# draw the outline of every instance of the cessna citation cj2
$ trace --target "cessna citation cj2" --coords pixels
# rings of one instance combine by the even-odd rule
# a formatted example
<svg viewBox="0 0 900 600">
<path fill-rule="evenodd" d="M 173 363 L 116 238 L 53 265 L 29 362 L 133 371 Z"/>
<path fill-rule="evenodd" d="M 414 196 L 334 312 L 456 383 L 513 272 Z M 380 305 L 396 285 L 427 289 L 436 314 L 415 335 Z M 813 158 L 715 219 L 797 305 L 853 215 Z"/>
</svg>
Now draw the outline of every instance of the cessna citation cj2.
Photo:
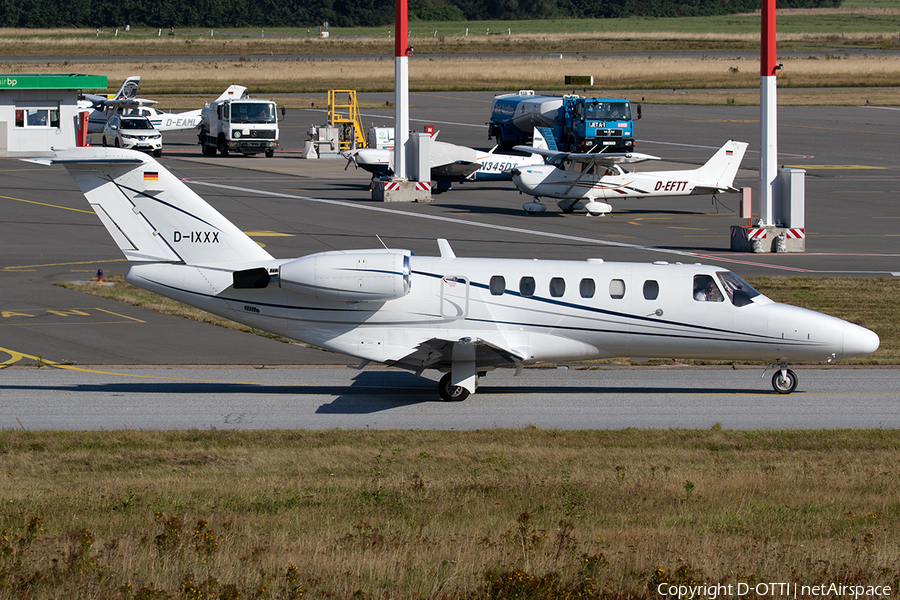
<svg viewBox="0 0 900 600">
<path fill-rule="evenodd" d="M 391 249 L 328 251 L 297 258 L 274 258 L 150 156 L 133 151 L 109 148 L 82 148 L 59 152 L 55 158 L 32 161 L 64 164 L 117 244 L 132 264 L 125 278 L 130 283 L 248 325 L 334 351 L 416 372 L 441 371 L 439 391 L 444 401 L 462 400 L 475 391 L 478 376 L 497 368 L 622 356 L 764 361 L 778 365 L 772 381 L 777 392 L 790 393 L 797 385 L 797 376 L 786 366 L 789 361 L 821 361 L 872 354 L 880 340 L 874 332 L 837 318 L 772 301 L 724 268 L 704 265 L 621 263 L 592 259 L 582 262 L 457 257 L 446 240 L 437 240 L 440 256 L 415 256 L 411 251 Z"/>
<path fill-rule="evenodd" d="M 619 165 L 658 159 L 654 156 L 637 153 L 568 153 L 516 145 L 515 150 L 531 152 L 549 157 L 546 164 L 521 167 L 510 170 L 513 182 L 520 192 L 534 196 L 535 200 L 522 205 L 527 214 L 543 212 L 547 209 L 539 200 L 543 197 L 558 199 L 558 206 L 563 212 L 571 213 L 582 199 L 584 207 L 591 216 L 612 213 L 612 206 L 604 200 L 661 196 L 685 196 L 739 191 L 732 184 L 748 144 L 743 142 L 728 141 L 700 168 L 689 170 L 630 172 Z"/>
</svg>

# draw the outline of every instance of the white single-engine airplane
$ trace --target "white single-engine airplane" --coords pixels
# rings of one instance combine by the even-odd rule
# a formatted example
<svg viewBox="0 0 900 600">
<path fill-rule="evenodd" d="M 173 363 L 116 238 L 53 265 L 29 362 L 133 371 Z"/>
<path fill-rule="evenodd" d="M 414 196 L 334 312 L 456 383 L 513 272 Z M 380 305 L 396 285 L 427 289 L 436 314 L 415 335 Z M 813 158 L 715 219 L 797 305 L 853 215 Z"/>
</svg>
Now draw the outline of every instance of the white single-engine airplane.
<svg viewBox="0 0 900 600">
<path fill-rule="evenodd" d="M 89 112 L 88 123 L 88 133 L 102 133 L 109 118 L 116 114 L 130 114 L 148 117 L 156 129 L 161 132 L 196 128 L 200 124 L 202 108 L 181 113 L 167 113 L 152 107 L 157 101 L 136 97 L 141 76 L 131 76 L 126 79 L 115 96 L 111 99 L 104 96 L 85 94 L 79 102 L 80 110 Z M 216 99 L 240 98 L 246 90 L 245 86 L 231 85 Z"/>
<path fill-rule="evenodd" d="M 440 256 L 417 256 L 408 250 L 390 249 L 328 251 L 297 258 L 274 258 L 153 158 L 142 153 L 114 148 L 81 148 L 58 152 L 56 159 L 32 159 L 32 163 L 63 163 L 116 243 L 132 264 L 125 278 L 130 283 L 242 323 L 337 352 L 422 373 L 431 368 L 444 373 L 438 387 L 443 400 L 462 400 L 476 390 L 477 377 L 496 368 L 622 356 L 764 361 L 780 365 L 771 381 L 779 393 L 791 393 L 797 386 L 797 376 L 785 365 L 790 361 L 821 361 L 872 354 L 880 340 L 874 332 L 831 316 L 771 301 L 722 266 L 644 263 L 474 258 L 457 257 L 446 240 L 437 240 Z"/>
<path fill-rule="evenodd" d="M 522 206 L 527 213 L 545 212 L 546 208 L 540 201 L 541 197 L 557 198 L 561 211 L 569 213 L 575 210 L 580 200 L 586 200 L 584 207 L 590 215 L 602 215 L 612 212 L 612 206 L 603 200 L 657 196 L 683 196 L 740 191 L 732 185 L 748 143 L 727 141 L 702 167 L 690 170 L 630 172 L 619 165 L 650 160 L 659 160 L 658 157 L 633 152 L 613 154 L 595 153 L 565 153 L 552 150 L 532 149 L 528 146 L 516 146 L 515 150 L 528 151 L 548 157 L 546 164 L 521 167 L 511 170 L 512 180 L 520 192 L 534 196 L 535 200 Z"/>
<path fill-rule="evenodd" d="M 486 152 L 433 139 L 430 141 L 431 179 L 437 183 L 437 192 L 450 190 L 453 182 L 478 181 L 507 181 L 511 178 L 510 171 L 529 165 L 544 163 L 544 158 L 533 151 L 542 148 L 547 149 L 535 140 L 535 148 L 527 147 L 529 151 L 526 155 L 501 154 L 495 153 L 497 146 Z M 341 153 L 349 162 L 373 174 L 373 178 L 393 175 L 394 149 L 361 148 Z"/>
</svg>

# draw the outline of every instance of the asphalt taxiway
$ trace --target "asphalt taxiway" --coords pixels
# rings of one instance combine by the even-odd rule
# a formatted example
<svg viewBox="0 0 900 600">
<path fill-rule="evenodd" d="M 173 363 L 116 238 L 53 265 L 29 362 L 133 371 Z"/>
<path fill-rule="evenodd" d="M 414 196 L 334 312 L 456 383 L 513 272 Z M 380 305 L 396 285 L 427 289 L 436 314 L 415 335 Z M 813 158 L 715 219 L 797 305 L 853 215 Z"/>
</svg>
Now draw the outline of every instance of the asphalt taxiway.
<svg viewBox="0 0 900 600">
<path fill-rule="evenodd" d="M 78 430 L 143 429 L 329 429 L 340 428 L 461 430 L 465 429 L 537 427 L 559 429 L 673 428 L 706 429 L 717 424 L 726 429 L 775 429 L 900 428 L 900 413 L 897 406 L 900 371 L 893 369 L 797 368 L 801 389 L 788 396 L 773 393 L 768 382 L 772 374 L 760 368 L 724 369 L 720 368 L 530 369 L 517 378 L 512 371 L 495 371 L 483 378 L 478 393 L 459 403 L 440 402 L 433 381 L 404 372 L 382 368 L 353 369 L 319 367 L 257 369 L 235 368 L 109 368 L 85 370 L 16 368 L 6 370 L 0 380 L 0 429 L 73 429 Z"/>
<path fill-rule="evenodd" d="M 337 159 L 304 160 L 299 158 L 309 125 L 325 123 L 324 109 L 287 110 L 277 157 L 202 157 L 194 131 L 166 133 L 162 163 L 275 256 L 292 257 L 325 250 L 381 247 L 381 242 L 429 256 L 437 252 L 436 238 L 448 238 L 458 256 L 469 256 L 688 262 L 717 263 L 742 275 L 891 276 L 899 272 L 900 173 L 895 150 L 900 132 L 900 112 L 886 107 L 854 107 L 780 107 L 779 112 L 779 163 L 806 169 L 807 252 L 800 254 L 743 254 L 730 252 L 730 227 L 747 223 L 736 216 L 736 196 L 632 200 L 615 203 L 613 215 L 600 218 L 560 213 L 551 202 L 543 215 L 526 216 L 520 206 L 527 200 L 509 183 L 455 185 L 452 191 L 434 196 L 433 203 L 387 204 L 370 200 L 369 175 Z M 351 358 L 196 323 L 54 287 L 57 281 L 91 279 L 100 268 L 107 274 L 127 271 L 126 261 L 64 169 L 0 159 L 3 234 L 0 239 L 3 284 L 0 299 L 0 364 L 73 363 L 79 365 L 242 365 L 353 364 Z M 637 127 L 639 150 L 664 158 L 652 168 L 689 168 L 704 163 L 729 137 L 751 143 L 734 185 L 758 187 L 759 107 L 723 106 L 644 105 Z M 492 93 L 411 93 L 411 128 L 434 124 L 442 141 L 490 148 L 486 126 Z M 362 109 L 364 124 L 393 125 L 390 109 Z M 394 99 L 391 94 L 359 94 L 377 105 Z"/>
</svg>

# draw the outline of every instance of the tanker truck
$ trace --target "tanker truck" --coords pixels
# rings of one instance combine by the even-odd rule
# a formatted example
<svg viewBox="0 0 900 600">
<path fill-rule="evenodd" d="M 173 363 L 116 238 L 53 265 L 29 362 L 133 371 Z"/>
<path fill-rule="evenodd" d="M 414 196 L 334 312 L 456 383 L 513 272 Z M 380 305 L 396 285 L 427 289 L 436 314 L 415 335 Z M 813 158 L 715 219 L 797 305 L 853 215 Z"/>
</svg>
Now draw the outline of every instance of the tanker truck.
<svg viewBox="0 0 900 600">
<path fill-rule="evenodd" d="M 632 105 L 627 99 L 601 98 L 587 98 L 576 95 L 552 96 L 537 95 L 531 90 L 521 90 L 517 93 L 499 95 L 494 98 L 489 126 L 488 139 L 495 138 L 501 150 L 508 151 L 514 146 L 531 144 L 534 127 L 545 127 L 551 130 L 559 150 L 570 152 L 604 151 L 609 152 L 629 152 L 634 150 Z M 638 105 L 637 119 L 642 115 Z"/>
</svg>

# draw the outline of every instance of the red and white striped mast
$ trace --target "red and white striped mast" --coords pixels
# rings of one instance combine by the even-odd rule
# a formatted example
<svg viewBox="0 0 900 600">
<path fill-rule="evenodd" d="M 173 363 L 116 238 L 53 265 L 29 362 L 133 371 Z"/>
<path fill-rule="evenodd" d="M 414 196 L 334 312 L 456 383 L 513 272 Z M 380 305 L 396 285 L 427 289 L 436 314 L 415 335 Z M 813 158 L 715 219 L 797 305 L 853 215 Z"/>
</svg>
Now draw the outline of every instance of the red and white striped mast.
<svg viewBox="0 0 900 600">
<path fill-rule="evenodd" d="M 762 0 L 761 25 L 761 79 L 760 96 L 761 118 L 760 187 L 760 218 L 762 226 L 775 226 L 773 218 L 775 195 L 775 181 L 777 174 L 777 120 L 776 73 L 782 67 L 776 63 L 776 17 L 775 0 Z"/>
<path fill-rule="evenodd" d="M 395 122 L 394 145 L 394 176 L 407 179 L 407 165 L 406 148 L 409 137 L 409 122 L 408 51 L 407 0 L 396 0 L 395 70 Z"/>
</svg>

